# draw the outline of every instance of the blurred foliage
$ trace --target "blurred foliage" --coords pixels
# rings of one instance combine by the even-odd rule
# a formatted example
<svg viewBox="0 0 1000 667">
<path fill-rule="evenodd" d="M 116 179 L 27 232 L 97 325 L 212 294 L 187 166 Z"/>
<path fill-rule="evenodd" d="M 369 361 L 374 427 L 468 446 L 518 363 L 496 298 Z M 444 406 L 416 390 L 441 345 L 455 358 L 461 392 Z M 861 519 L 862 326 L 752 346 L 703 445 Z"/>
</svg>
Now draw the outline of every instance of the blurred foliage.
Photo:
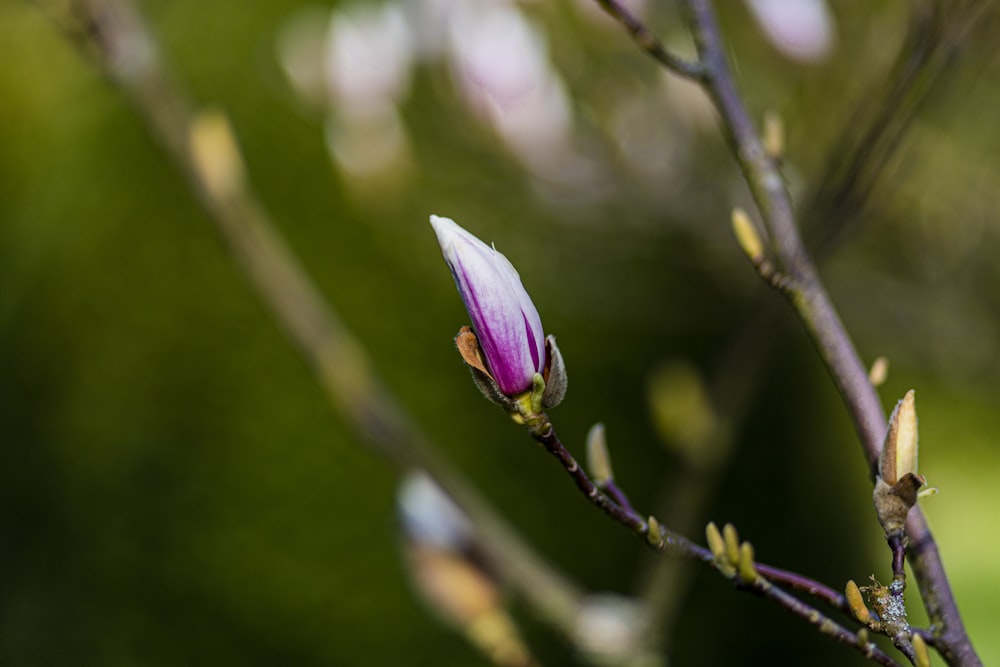
<svg viewBox="0 0 1000 667">
<path fill-rule="evenodd" d="M 404 572 L 392 510 L 397 475 L 329 412 L 311 376 L 247 286 L 196 202 L 126 102 L 48 20 L 46 3 L 0 2 L 0 348 L 0 663 L 7 665 L 474 665 L 483 659 L 421 609 Z M 635 593 L 634 573 L 651 560 L 641 544 L 586 505 L 558 467 L 474 391 L 449 338 L 466 321 L 427 221 L 428 213 L 448 214 L 501 249 L 516 264 L 569 365 L 568 400 L 552 414 L 564 439 L 578 454 L 592 422 L 605 422 L 618 478 L 640 508 L 652 507 L 684 467 L 676 454 L 658 444 L 645 395 L 650 373 L 663 361 L 678 360 L 700 370 L 719 394 L 746 407 L 717 497 L 694 521 L 734 521 L 764 561 L 803 572 L 834 585 L 889 573 L 889 559 L 872 512 L 865 466 L 839 399 L 789 310 L 759 282 L 729 235 L 728 210 L 748 200 L 735 167 L 696 94 L 665 76 L 608 21 L 564 2 L 526 4 L 524 10 L 548 35 L 548 51 L 569 92 L 585 185 L 529 174 L 464 107 L 440 61 L 419 67 L 400 111 L 408 134 L 410 167 L 386 180 L 350 177 L 332 164 L 323 145 L 324 114 L 295 94 L 275 56 L 278 31 L 302 3 L 174 0 L 143 5 L 177 72 L 196 97 L 226 109 L 240 137 L 255 187 L 324 293 L 369 349 L 391 388 L 448 455 L 551 560 L 591 590 Z M 998 61 L 988 36 L 998 17 L 990 9 L 962 44 L 879 179 L 870 205 L 820 269 L 864 359 L 890 358 L 887 406 L 915 386 L 923 440 L 921 470 L 943 493 L 925 504 L 969 628 L 986 664 L 1000 660 L 993 620 L 1000 611 L 1000 576 L 993 567 L 1000 459 L 1000 279 Z M 718 3 L 742 88 L 754 113 L 777 109 L 788 127 L 788 177 L 801 202 L 824 176 L 828 154 L 881 87 L 905 32 L 907 3 L 834 2 L 838 42 L 828 62 L 803 66 L 784 59 L 762 38 L 742 4 Z M 861 664 L 854 652 L 830 643 L 778 608 L 734 591 L 710 571 L 696 571 L 670 648 L 676 664 L 763 664 L 786 654 L 815 665 Z M 576 664 L 570 648 L 515 602 L 528 639 L 545 664 Z M 680 48 L 688 48 L 671 7 L 650 9 L 652 25 Z"/>
</svg>

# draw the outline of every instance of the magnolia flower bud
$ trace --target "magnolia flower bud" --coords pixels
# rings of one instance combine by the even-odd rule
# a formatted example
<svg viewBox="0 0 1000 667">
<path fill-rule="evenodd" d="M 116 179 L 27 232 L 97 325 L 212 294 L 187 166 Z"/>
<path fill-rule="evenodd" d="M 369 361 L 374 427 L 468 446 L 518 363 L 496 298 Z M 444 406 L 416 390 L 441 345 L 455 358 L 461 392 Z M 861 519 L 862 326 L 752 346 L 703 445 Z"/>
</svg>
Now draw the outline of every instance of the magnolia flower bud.
<svg viewBox="0 0 1000 667">
<path fill-rule="evenodd" d="M 450 219 L 432 215 L 430 220 L 472 323 L 474 338 L 470 339 L 465 329 L 458 339 L 459 348 L 481 386 L 484 381 L 493 383 L 501 396 L 493 396 L 493 387 L 483 387 L 485 394 L 498 402 L 504 402 L 501 398 L 521 395 L 536 388 L 536 375 L 544 377 L 543 407 L 550 407 L 560 401 L 565 390 L 565 374 L 553 338 L 544 336 L 540 317 L 512 264 L 493 247 L 489 246 Z M 483 368 L 476 357 L 477 352 L 482 356 Z"/>
</svg>

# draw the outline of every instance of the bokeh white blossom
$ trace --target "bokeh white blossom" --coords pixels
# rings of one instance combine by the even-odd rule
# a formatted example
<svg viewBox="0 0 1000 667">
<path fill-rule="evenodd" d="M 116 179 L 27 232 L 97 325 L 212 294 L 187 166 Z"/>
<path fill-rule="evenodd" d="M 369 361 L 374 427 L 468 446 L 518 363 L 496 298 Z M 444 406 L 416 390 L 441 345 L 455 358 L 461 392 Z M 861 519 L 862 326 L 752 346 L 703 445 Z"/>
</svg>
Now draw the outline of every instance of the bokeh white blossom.
<svg viewBox="0 0 1000 667">
<path fill-rule="evenodd" d="M 747 5 L 755 19 L 770 42 L 780 53 L 792 60 L 807 63 L 821 62 L 829 56 L 834 46 L 836 27 L 826 0 L 746 0 Z"/>
<path fill-rule="evenodd" d="M 329 9 L 307 9 L 289 18 L 278 34 L 278 59 L 299 98 L 323 113 L 327 148 L 333 161 L 343 175 L 384 185 L 390 179 L 403 180 L 411 173 L 413 148 L 405 110 L 417 72 L 434 70 L 436 78 L 450 83 L 450 90 L 432 89 L 449 114 L 460 109 L 457 132 L 473 137 L 476 129 L 492 136 L 497 158 L 514 160 L 543 198 L 578 210 L 632 188 L 660 200 L 671 197 L 685 181 L 699 132 L 713 132 L 716 118 L 702 90 L 665 73 L 650 77 L 641 69 L 635 81 L 599 80 L 608 73 L 591 73 L 579 67 L 586 57 L 587 39 L 560 42 L 562 70 L 556 66 L 553 52 L 554 26 L 542 21 L 536 6 L 509 0 L 385 0 L 350 4 Z M 763 34 L 786 58 L 812 64 L 829 56 L 835 41 L 835 24 L 825 0 L 745 0 Z M 621 29 L 590 0 L 577 0 L 572 7 L 585 30 Z M 629 0 L 623 3 L 637 16 L 647 20 L 648 0 Z M 584 99 L 581 88 L 605 91 L 599 99 Z M 621 49 L 633 49 L 622 34 Z"/>
</svg>

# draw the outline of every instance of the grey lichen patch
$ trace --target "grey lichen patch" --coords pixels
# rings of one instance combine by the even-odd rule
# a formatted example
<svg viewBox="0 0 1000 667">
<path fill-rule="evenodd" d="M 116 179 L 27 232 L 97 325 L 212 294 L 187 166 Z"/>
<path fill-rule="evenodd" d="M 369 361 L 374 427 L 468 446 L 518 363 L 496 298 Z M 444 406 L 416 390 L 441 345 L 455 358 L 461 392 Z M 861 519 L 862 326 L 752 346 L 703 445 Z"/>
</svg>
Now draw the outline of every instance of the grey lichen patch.
<svg viewBox="0 0 1000 667">
<path fill-rule="evenodd" d="M 869 624 L 871 628 L 884 633 L 891 637 L 909 637 L 911 629 L 908 623 L 904 600 L 902 593 L 902 581 L 893 581 L 889 587 L 883 586 L 872 577 L 872 585 L 859 589 L 868 594 L 870 603 L 878 619 Z"/>
<path fill-rule="evenodd" d="M 907 623 L 906 618 L 907 614 L 902 598 L 891 594 L 885 601 L 883 611 L 880 615 L 885 623 Z"/>
</svg>

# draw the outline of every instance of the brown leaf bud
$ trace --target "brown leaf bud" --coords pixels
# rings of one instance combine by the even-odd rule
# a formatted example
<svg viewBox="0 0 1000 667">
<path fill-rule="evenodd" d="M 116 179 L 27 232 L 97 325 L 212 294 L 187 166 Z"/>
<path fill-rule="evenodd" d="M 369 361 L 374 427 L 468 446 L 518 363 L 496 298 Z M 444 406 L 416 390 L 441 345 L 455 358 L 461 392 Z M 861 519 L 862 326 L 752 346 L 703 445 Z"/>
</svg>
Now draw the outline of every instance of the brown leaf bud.
<svg viewBox="0 0 1000 667">
<path fill-rule="evenodd" d="M 890 417 L 888 429 L 879 458 L 879 474 L 885 482 L 891 486 L 896 484 L 906 473 L 917 474 L 918 442 L 918 429 L 915 405 L 915 392 L 911 389 L 897 404 Z"/>
</svg>

